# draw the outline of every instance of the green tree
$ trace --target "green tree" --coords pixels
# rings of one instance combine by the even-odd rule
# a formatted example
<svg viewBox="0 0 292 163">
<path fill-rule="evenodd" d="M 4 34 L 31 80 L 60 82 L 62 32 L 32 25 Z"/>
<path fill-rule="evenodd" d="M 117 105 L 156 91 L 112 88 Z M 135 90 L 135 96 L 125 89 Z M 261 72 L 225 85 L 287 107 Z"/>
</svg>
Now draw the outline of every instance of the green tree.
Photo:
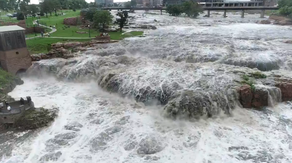
<svg viewBox="0 0 292 163">
<path fill-rule="evenodd" d="M 292 0 L 280 0 L 278 3 L 279 8 L 281 8 L 287 6 L 289 7 L 292 6 Z"/>
<path fill-rule="evenodd" d="M 109 11 L 101 10 L 100 11 L 96 11 L 94 15 L 93 22 L 93 24 L 95 28 L 100 30 L 103 31 L 104 31 L 106 26 L 110 24 L 112 21 L 113 17 Z"/>
<path fill-rule="evenodd" d="M 181 5 L 169 5 L 168 7 L 167 5 L 166 12 L 168 13 L 172 16 L 177 16 L 181 15 L 182 11 L 183 13 Z"/>
<path fill-rule="evenodd" d="M 128 12 L 124 11 L 125 12 L 120 12 L 117 14 L 120 18 L 118 22 L 119 23 L 120 31 L 121 33 L 122 31 L 122 29 L 126 23 L 128 16 Z"/>
<path fill-rule="evenodd" d="M 20 8 L 20 11 L 23 15 L 26 19 L 27 18 L 28 10 L 28 6 L 26 2 L 24 1 L 20 2 L 20 6 L 19 4 Z"/>
<path fill-rule="evenodd" d="M 203 11 L 200 5 L 196 2 L 191 1 L 187 1 L 182 4 L 182 9 L 183 13 L 184 13 L 189 17 L 194 17 L 194 18 L 200 15 L 198 14 L 202 12 L 203 12 Z"/>
<path fill-rule="evenodd" d="M 52 0 L 44 0 L 44 2 L 42 2 L 40 6 L 41 6 L 41 12 L 47 15 L 45 16 L 48 16 L 49 12 L 51 14 L 54 10 L 54 4 Z"/>
<path fill-rule="evenodd" d="M 285 6 L 279 9 L 279 11 L 280 15 L 287 16 L 291 18 L 292 18 L 292 5 L 291 7 Z"/>
<path fill-rule="evenodd" d="M 39 11 L 39 7 L 38 9 L 37 5 L 29 5 L 28 8 L 28 13 L 32 14 L 34 17 Z"/>
<path fill-rule="evenodd" d="M 92 22 L 94 18 L 95 13 L 98 11 L 96 8 L 89 8 L 88 10 L 87 8 L 85 15 L 85 19 L 86 19 Z"/>
</svg>

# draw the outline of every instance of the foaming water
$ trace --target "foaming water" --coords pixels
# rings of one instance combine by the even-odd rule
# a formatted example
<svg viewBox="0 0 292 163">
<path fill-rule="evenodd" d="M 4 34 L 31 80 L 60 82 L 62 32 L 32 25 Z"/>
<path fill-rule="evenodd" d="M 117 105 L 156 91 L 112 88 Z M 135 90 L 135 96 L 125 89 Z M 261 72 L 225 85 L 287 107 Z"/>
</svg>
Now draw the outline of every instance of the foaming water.
<svg viewBox="0 0 292 163">
<path fill-rule="evenodd" d="M 292 149 L 292 142 L 291 103 L 281 103 L 281 95 L 280 90 L 274 87 L 265 86 L 259 81 L 255 84 L 257 89 L 263 89 L 269 92 L 269 105 L 273 107 L 260 111 L 239 108 L 235 102 L 234 87 L 239 86 L 242 75 L 258 71 L 255 67 L 264 71 L 274 70 L 265 74 L 278 74 L 290 77 L 292 47 L 284 41 L 292 37 L 291 27 L 254 24 L 260 20 L 257 15 L 246 15 L 246 19 L 240 19 L 238 14 L 229 13 L 228 18 L 223 19 L 215 13 L 209 18 L 190 19 L 185 17 L 170 17 L 166 15 L 145 14 L 138 12 L 131 21 L 137 24 L 157 25 L 158 30 L 144 30 L 146 37 L 129 38 L 118 43 L 105 45 L 97 45 L 71 59 L 58 59 L 44 60 L 37 62 L 28 70 L 29 76 L 23 78 L 24 84 L 18 87 L 9 94 L 15 98 L 31 96 L 37 107 L 52 108 L 56 107 L 60 109 L 58 117 L 52 125 L 34 132 L 30 131 L 19 133 L 0 133 L 0 149 L 1 163 L 16 163 L 23 162 L 27 163 L 50 162 L 78 163 L 83 162 L 127 162 L 131 163 L 146 162 L 226 163 L 243 162 L 292 162 L 292 157 L 289 153 Z M 164 105 L 184 99 L 189 97 L 203 100 L 196 103 L 209 101 L 207 109 L 215 109 L 216 115 L 211 118 L 206 118 L 187 120 L 175 120 L 164 118 Z M 228 109 L 228 114 L 220 111 Z M 159 101 L 157 106 L 154 100 Z"/>
<path fill-rule="evenodd" d="M 169 120 L 161 117 L 159 107 L 146 107 L 141 104 L 101 91 L 95 83 L 70 83 L 62 82 L 52 79 L 24 78 L 25 84 L 16 88 L 10 95 L 14 97 L 21 97 L 28 94 L 32 96 L 36 106 L 58 107 L 60 111 L 59 116 L 53 124 L 36 135 L 31 135 L 33 138 L 19 144 L 13 151 L 11 157 L 3 158 L 1 162 L 7 162 L 11 163 L 22 162 L 32 163 L 37 162 L 45 162 L 51 159 L 52 162 L 141 162 L 216 162 L 225 162 L 229 163 L 236 162 L 291 162 L 292 158 L 289 154 L 291 150 L 291 125 L 290 117 L 292 113 L 290 104 L 282 104 L 273 109 L 262 112 L 237 108 L 234 112 L 232 117 L 221 116 L 217 118 L 203 119 L 194 122 Z M 150 135 L 155 137 L 161 147 L 161 151 L 150 155 L 139 154 L 142 145 L 141 140 Z"/>
</svg>

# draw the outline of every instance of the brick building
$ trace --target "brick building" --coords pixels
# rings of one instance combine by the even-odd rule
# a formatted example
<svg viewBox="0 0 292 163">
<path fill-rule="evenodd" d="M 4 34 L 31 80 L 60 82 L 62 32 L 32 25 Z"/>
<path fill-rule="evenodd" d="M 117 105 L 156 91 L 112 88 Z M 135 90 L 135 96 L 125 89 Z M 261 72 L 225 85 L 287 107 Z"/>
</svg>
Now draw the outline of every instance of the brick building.
<svg viewBox="0 0 292 163">
<path fill-rule="evenodd" d="M 25 35 L 25 29 L 16 25 L 12 26 L 0 26 L 0 67 L 9 72 L 15 74 L 21 71 L 28 69 L 31 65 L 32 64 L 30 55 L 28 50 L 26 46 Z"/>
</svg>

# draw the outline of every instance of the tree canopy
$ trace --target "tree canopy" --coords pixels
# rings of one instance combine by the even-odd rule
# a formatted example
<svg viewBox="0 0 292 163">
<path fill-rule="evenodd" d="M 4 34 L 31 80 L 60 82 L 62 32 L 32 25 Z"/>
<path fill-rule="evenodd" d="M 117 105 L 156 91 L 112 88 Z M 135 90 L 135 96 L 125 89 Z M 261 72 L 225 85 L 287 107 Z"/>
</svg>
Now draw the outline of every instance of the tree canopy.
<svg viewBox="0 0 292 163">
<path fill-rule="evenodd" d="M 182 4 L 178 5 L 171 5 L 167 6 L 166 12 L 173 16 L 177 16 L 182 14 L 183 12 L 186 16 L 190 17 L 194 17 L 194 18 L 198 16 L 200 12 L 201 13 L 203 11 L 199 4 L 196 2 L 190 1 L 186 1 Z"/>
<path fill-rule="evenodd" d="M 112 21 L 113 17 L 109 11 L 101 10 L 99 10 L 95 12 L 93 19 L 93 24 L 95 28 L 100 30 L 104 31 L 104 30 L 107 24 L 108 26 Z"/>
<path fill-rule="evenodd" d="M 279 7 L 280 7 L 279 11 L 280 15 L 286 16 L 292 18 L 292 0 L 280 0 L 278 3 Z"/>
</svg>

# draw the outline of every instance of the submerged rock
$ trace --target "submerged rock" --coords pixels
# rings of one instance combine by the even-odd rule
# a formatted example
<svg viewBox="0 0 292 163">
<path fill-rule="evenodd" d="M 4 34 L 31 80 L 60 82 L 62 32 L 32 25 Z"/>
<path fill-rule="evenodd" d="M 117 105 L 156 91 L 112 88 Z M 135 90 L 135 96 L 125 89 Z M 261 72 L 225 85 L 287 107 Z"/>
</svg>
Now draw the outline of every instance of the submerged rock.
<svg viewBox="0 0 292 163">
<path fill-rule="evenodd" d="M 63 152 L 58 151 L 60 152 L 45 154 L 47 155 L 42 156 L 39 160 L 41 162 L 56 161 L 61 157 L 62 153 Z"/>
<path fill-rule="evenodd" d="M 164 148 L 164 146 L 162 140 L 163 140 L 160 136 L 156 135 L 149 135 L 142 139 L 138 146 L 137 153 L 140 154 L 152 154 L 157 153 L 163 150 Z"/>
<path fill-rule="evenodd" d="M 230 96 L 234 96 L 232 91 L 230 92 L 226 92 L 227 96 L 223 94 L 214 92 L 210 93 L 201 91 L 197 91 L 185 90 L 185 91 L 177 93 L 173 99 L 169 101 L 167 105 L 164 108 L 165 114 L 167 117 L 174 118 L 197 118 L 195 119 L 202 117 L 202 116 L 206 116 L 210 117 L 214 115 L 218 115 L 221 111 L 222 109 L 225 113 L 229 113 L 229 110 L 234 108 L 234 97 L 228 97 Z"/>
</svg>

